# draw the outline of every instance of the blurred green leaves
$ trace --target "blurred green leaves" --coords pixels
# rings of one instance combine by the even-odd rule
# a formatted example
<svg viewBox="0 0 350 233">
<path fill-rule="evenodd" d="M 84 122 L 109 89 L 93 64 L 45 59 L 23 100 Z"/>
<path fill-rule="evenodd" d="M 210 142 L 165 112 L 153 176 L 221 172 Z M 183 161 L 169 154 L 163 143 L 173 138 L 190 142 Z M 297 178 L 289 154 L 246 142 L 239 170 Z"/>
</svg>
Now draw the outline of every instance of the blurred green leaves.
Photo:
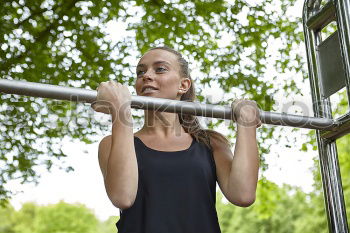
<svg viewBox="0 0 350 233">
<path fill-rule="evenodd" d="M 59 203 L 42 206 L 30 202 L 24 203 L 20 210 L 16 211 L 10 205 L 5 208 L 0 208 L 0 233 L 76 233 L 109 233 L 116 232 L 115 225 L 119 217 L 111 217 L 105 221 L 99 221 L 91 210 L 81 204 L 71 204 L 61 201 Z"/>
<path fill-rule="evenodd" d="M 235 206 L 229 203 L 225 204 L 221 202 L 223 197 L 221 193 L 217 193 L 217 206 L 219 221 L 221 227 L 222 233 L 272 233 L 301 233 L 324 232 L 325 217 L 323 206 L 317 206 L 318 210 L 323 210 L 318 216 L 314 216 L 310 211 L 315 203 L 313 197 L 310 201 L 309 195 L 304 193 L 300 188 L 288 185 L 279 186 L 272 182 L 262 178 L 258 183 L 256 202 L 252 206 L 245 208 Z M 306 228 L 305 224 L 308 224 L 308 228 Z M 311 228 L 315 231 L 310 231 Z M 323 223 L 318 225 L 321 221 Z M 323 197 L 318 195 L 318 197 Z"/>
</svg>

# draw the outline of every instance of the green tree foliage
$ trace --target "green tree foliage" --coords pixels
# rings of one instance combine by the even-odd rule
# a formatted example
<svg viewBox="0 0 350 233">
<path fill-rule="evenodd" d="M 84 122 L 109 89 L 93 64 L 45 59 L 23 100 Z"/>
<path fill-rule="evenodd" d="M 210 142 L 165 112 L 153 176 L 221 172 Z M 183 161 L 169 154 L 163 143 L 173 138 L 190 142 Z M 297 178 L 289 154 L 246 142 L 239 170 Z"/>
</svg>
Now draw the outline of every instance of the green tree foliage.
<svg viewBox="0 0 350 233">
<path fill-rule="evenodd" d="M 40 207 L 38 206 L 34 203 L 28 202 L 29 203 L 25 203 L 22 207 L 21 210 L 15 213 L 12 219 L 13 230 L 14 232 L 23 233 L 28 233 L 35 232 L 35 230 L 34 221 L 38 215 L 38 212 Z"/>
<path fill-rule="evenodd" d="M 105 221 L 100 223 L 98 227 L 98 233 L 115 233 L 117 232 L 116 228 L 116 224 L 119 219 L 119 217 L 111 216 Z"/>
<path fill-rule="evenodd" d="M 222 194 L 218 192 L 217 210 L 219 218 L 219 222 L 223 233 L 230 233 L 234 232 L 241 233 L 271 233 L 275 232 L 284 233 L 292 233 L 296 232 L 298 220 L 304 217 L 304 211 L 308 203 L 305 193 L 298 188 L 287 185 L 280 187 L 264 178 L 258 182 L 257 196 L 256 201 L 252 206 L 245 208 L 237 207 L 231 204 L 224 204 L 221 202 L 222 198 Z"/>
<path fill-rule="evenodd" d="M 340 168 L 342 179 L 343 193 L 344 195 L 347 212 L 347 218 L 349 222 L 350 220 L 350 155 L 350 147 L 349 143 L 350 139 L 350 135 L 347 135 L 337 140 L 337 145 L 338 153 Z"/>
<path fill-rule="evenodd" d="M 15 212 L 15 210 L 11 207 L 13 206 L 8 206 L 5 208 L 1 208 L 0 206 L 0 233 L 13 233 L 13 227 L 11 223 L 12 223 L 13 216 Z"/>
<path fill-rule="evenodd" d="M 310 200 L 307 205 L 304 206 L 302 218 L 297 219 L 295 223 L 295 233 L 310 233 L 314 232 L 327 233 L 329 232 L 328 227 L 326 214 L 324 201 L 323 194 L 324 193 L 316 191 L 312 193 L 311 192 L 308 196 L 309 201 Z"/>
<path fill-rule="evenodd" d="M 39 233 L 53 233 L 57 232 L 66 233 L 92 233 L 96 232 L 97 220 L 95 216 L 85 207 L 80 205 L 75 206 L 61 202 L 56 205 L 51 205 L 44 208 L 39 209 L 36 218 L 34 222 L 35 231 Z"/>
<path fill-rule="evenodd" d="M 9 205 L 0 209 L 0 233 L 109 233 L 116 232 L 115 222 L 118 220 L 118 217 L 111 217 L 104 222 L 100 222 L 91 211 L 90 209 L 80 204 L 69 204 L 62 201 L 56 204 L 44 206 L 39 206 L 34 203 L 25 203 L 19 211 L 16 211 Z"/>
<path fill-rule="evenodd" d="M 174 47 L 184 54 L 194 66 L 200 66 L 200 75 L 194 78 L 196 87 L 210 86 L 217 82 L 225 92 L 236 93 L 245 93 L 245 97 L 255 100 L 262 110 L 271 111 L 275 102 L 273 95 L 280 89 L 284 90 L 286 95 L 299 91 L 292 78 L 279 86 L 274 86 L 278 79 L 277 75 L 270 80 L 263 78 L 267 70 L 267 61 L 269 56 L 266 52 L 269 47 L 275 47 L 275 41 L 279 41 L 278 57 L 273 63 L 278 72 L 299 72 L 303 66 L 301 56 L 293 51 L 302 41 L 301 19 L 287 15 L 288 8 L 294 5 L 294 1 L 286 0 L 268 0 L 255 3 L 244 0 L 228 1 L 218 0 L 212 1 L 156 0 L 115 1 L 105 0 L 94 1 L 62 0 L 3 0 L 0 9 L 0 74 L 1 78 L 79 87 L 95 90 L 100 82 L 111 79 L 132 85 L 135 79 L 133 59 L 152 46 L 164 44 Z M 90 143 L 94 141 L 92 137 L 109 127 L 92 122 L 89 105 L 70 103 L 47 99 L 9 95 L 0 95 L 0 144 L 1 152 L 0 200 L 10 196 L 6 183 L 10 180 L 16 179 L 22 182 L 37 182 L 39 177 L 36 167 L 44 167 L 49 170 L 54 164 L 70 171 L 72 167 L 59 163 L 66 155 L 62 150 L 62 139 L 66 137 Z M 259 146 L 261 155 L 268 153 L 269 143 L 265 139 L 272 138 L 275 128 L 262 126 L 259 130 Z M 127 33 L 116 40 L 112 40 L 108 34 L 107 25 L 118 25 L 110 22 L 125 22 Z M 212 128 L 222 124 L 224 120 L 210 120 L 207 127 Z M 210 102 L 198 88 L 198 101 Z M 234 124 L 229 124 L 230 138 L 234 137 Z M 225 99 L 216 104 L 228 104 L 233 99 Z M 135 115 L 135 120 L 139 121 L 139 117 Z"/>
</svg>

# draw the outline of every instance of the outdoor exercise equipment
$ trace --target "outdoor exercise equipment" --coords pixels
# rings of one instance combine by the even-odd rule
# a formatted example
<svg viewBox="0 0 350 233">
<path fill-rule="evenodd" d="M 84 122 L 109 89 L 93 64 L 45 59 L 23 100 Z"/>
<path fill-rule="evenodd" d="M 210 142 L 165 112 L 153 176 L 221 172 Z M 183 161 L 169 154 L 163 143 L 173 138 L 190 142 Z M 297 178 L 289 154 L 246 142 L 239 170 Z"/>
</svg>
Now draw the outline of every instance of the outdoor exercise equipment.
<svg viewBox="0 0 350 233">
<path fill-rule="evenodd" d="M 304 33 L 307 53 L 310 83 L 315 117 L 332 119 L 332 112 L 330 98 L 331 95 L 346 87 L 347 92 L 348 108 L 350 101 L 350 16 L 350 0 L 331 0 L 323 4 L 322 0 L 308 0 L 304 1 L 303 18 Z M 348 226 L 338 159 L 336 144 L 336 139 L 350 132 L 350 114 L 348 109 L 347 113 L 334 120 L 338 126 L 331 131 L 316 130 L 320 161 L 321 173 L 328 221 L 329 231 L 333 233 L 349 233 Z M 328 25 L 335 22 L 337 29 L 332 35 L 327 38 L 322 38 L 322 30 Z"/>
<path fill-rule="evenodd" d="M 330 0 L 323 4 L 322 0 L 305 0 L 303 11 L 303 23 L 308 63 L 310 82 L 314 113 L 314 117 L 309 117 L 279 113 L 268 112 L 260 110 L 261 123 L 304 128 L 316 129 L 316 133 L 320 159 L 320 163 L 323 186 L 329 230 L 332 233 L 349 233 L 348 226 L 336 145 L 336 140 L 350 132 L 350 116 L 349 107 L 347 113 L 333 120 L 330 97 L 346 86 L 348 108 L 350 101 L 350 0 Z M 75 88 L 11 80 L 0 79 L 0 92 L 21 95 L 91 103 L 96 100 L 97 91 Z M 140 96 L 132 96 L 131 107 L 136 108 L 188 114 L 233 120 L 231 107 L 218 105 L 203 104 L 195 102 L 188 102 Z M 332 35 L 325 39 L 322 38 L 321 33 L 324 28 L 332 22 L 336 23 L 337 30 Z"/>
<path fill-rule="evenodd" d="M 6 93 L 55 99 L 91 103 L 96 101 L 97 91 L 78 88 L 68 87 L 30 82 L 0 79 L 0 92 Z M 177 113 L 181 113 L 207 117 L 227 119 L 233 120 L 231 107 L 227 106 L 208 104 L 202 104 L 198 102 L 189 102 L 143 96 L 132 96 L 131 105 L 132 108 L 153 110 Z M 330 129 L 334 128 L 334 124 L 333 120 L 329 119 L 311 117 L 277 113 L 263 111 L 259 109 L 260 113 L 261 122 L 267 124 L 280 125 L 313 129 Z"/>
</svg>

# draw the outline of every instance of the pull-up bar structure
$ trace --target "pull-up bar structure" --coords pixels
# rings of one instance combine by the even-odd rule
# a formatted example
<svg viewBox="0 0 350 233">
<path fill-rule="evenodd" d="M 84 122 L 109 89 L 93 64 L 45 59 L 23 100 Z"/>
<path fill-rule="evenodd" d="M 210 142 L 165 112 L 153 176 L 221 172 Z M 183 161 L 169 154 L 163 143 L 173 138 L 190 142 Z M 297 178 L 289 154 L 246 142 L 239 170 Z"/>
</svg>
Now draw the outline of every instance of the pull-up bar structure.
<svg viewBox="0 0 350 233">
<path fill-rule="evenodd" d="M 322 0 L 305 0 L 303 11 L 303 23 L 304 33 L 308 63 L 309 76 L 313 105 L 315 117 L 328 118 L 332 118 L 332 112 L 330 96 L 338 92 L 345 87 L 347 96 L 348 108 L 348 112 L 335 120 L 338 126 L 332 131 L 325 132 L 321 130 L 316 130 L 316 135 L 318 147 L 323 190 L 329 230 L 332 233 L 349 233 L 347 217 L 337 151 L 336 143 L 336 139 L 350 132 L 350 67 L 350 0 L 327 0 L 324 5 Z M 322 34 L 322 30 L 330 24 L 336 22 L 336 31 L 326 38 Z"/>
<path fill-rule="evenodd" d="M 66 87 L 54 85 L 30 82 L 11 80 L 0 79 L 0 92 L 4 93 L 38 97 L 72 101 L 90 103 L 96 102 L 97 91 L 71 87 Z M 131 104 L 131 108 L 162 111 L 166 112 L 190 114 L 192 115 L 216 118 L 228 119 L 233 120 L 232 111 L 231 107 L 227 106 L 208 104 L 204 104 L 197 102 L 189 102 L 143 96 L 132 96 Z M 260 114 L 261 122 L 267 124 L 304 128 L 315 129 L 330 130 L 334 128 L 335 124 L 332 119 L 319 118 L 295 115 L 270 112 L 259 110 Z"/>
</svg>

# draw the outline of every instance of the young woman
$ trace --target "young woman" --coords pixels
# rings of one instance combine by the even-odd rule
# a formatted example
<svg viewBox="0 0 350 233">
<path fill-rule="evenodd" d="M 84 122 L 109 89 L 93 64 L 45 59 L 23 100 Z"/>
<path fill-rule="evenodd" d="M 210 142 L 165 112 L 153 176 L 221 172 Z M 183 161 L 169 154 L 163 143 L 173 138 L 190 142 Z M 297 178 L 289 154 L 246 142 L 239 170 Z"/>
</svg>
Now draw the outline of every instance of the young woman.
<svg viewBox="0 0 350 233">
<path fill-rule="evenodd" d="M 116 224 L 119 233 L 216 233 L 220 232 L 215 204 L 216 198 L 216 181 L 224 195 L 232 204 L 244 207 L 250 206 L 255 200 L 256 187 L 258 178 L 259 158 L 256 137 L 256 128 L 261 125 L 258 108 L 255 102 L 243 99 L 236 100 L 232 103 L 232 107 L 237 125 L 237 136 L 234 154 L 231 152 L 230 143 L 223 135 L 215 131 L 202 129 L 196 116 L 163 112 L 144 110 L 144 127 L 134 134 L 133 129 L 131 110 L 131 96 L 127 86 L 113 81 L 101 83 L 98 88 L 97 100 L 91 106 L 96 111 L 112 114 L 112 134 L 103 138 L 99 145 L 99 162 L 104 179 L 107 194 L 113 204 L 120 209 L 120 219 Z M 135 86 L 137 95 L 187 101 L 194 101 L 195 97 L 194 85 L 190 76 L 187 61 L 176 51 L 167 47 L 156 47 L 144 54 L 137 65 L 137 78 Z"/>
</svg>

